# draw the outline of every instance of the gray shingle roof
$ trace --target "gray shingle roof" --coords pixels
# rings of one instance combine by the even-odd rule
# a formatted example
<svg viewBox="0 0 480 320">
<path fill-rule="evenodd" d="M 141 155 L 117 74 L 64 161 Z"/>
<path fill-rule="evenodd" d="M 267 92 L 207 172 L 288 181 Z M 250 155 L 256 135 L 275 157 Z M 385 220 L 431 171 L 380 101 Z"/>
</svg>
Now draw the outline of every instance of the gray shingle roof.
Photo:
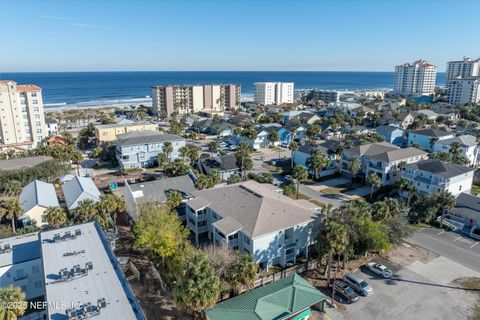
<svg viewBox="0 0 480 320">
<path fill-rule="evenodd" d="M 217 221 L 212 224 L 215 228 L 222 232 L 225 235 L 229 235 L 234 233 L 242 229 L 243 226 L 239 223 L 232 217 L 231 216 L 227 216 L 227 217 L 221 219 Z"/>
<path fill-rule="evenodd" d="M 185 139 L 177 135 L 167 134 L 163 134 L 157 131 L 145 130 L 147 131 L 136 131 L 123 134 L 119 135 L 117 144 L 120 146 L 124 146 L 135 145 L 150 143 L 172 142 L 173 141 L 183 140 Z"/>
<path fill-rule="evenodd" d="M 238 184 L 230 185 L 225 187 L 196 191 L 193 196 L 202 198 L 201 203 L 203 206 L 207 205 L 214 211 L 224 218 L 231 217 L 242 226 L 242 231 L 253 238 L 312 221 L 316 216 L 316 206 L 305 201 L 296 201 L 277 192 L 275 187 L 271 185 L 258 183 L 251 180 Z M 187 202 L 188 205 L 197 206 L 196 198 Z"/>
<path fill-rule="evenodd" d="M 472 147 L 477 145 L 477 140 L 475 136 L 471 135 L 464 135 L 460 136 L 447 139 L 436 141 L 436 144 L 450 145 L 452 143 L 457 142 L 465 146 Z"/>
<path fill-rule="evenodd" d="M 385 142 L 381 142 L 377 143 L 373 143 L 362 145 L 345 150 L 345 153 L 351 156 L 355 156 L 357 157 L 365 155 L 370 157 L 376 155 L 387 152 L 400 149 L 399 147 L 389 143 Z"/>
<path fill-rule="evenodd" d="M 453 177 L 473 171 L 474 169 L 467 167 L 451 163 L 447 163 L 439 160 L 427 159 L 429 160 L 424 160 L 414 163 L 407 165 L 416 170 L 420 170 L 437 174 L 441 175 L 444 177 L 449 178 Z"/>
<path fill-rule="evenodd" d="M 314 149 L 319 149 L 322 153 L 327 154 L 334 154 L 335 152 L 336 151 L 327 147 L 329 146 L 325 146 L 321 144 L 306 144 L 299 147 L 298 150 L 300 152 L 310 155 Z"/>
<path fill-rule="evenodd" d="M 396 130 L 402 130 L 402 131 L 404 130 L 398 127 L 392 126 L 378 126 L 380 127 L 376 127 L 375 129 L 378 133 L 379 131 L 384 132 L 392 132 Z"/>
<path fill-rule="evenodd" d="M 168 193 L 172 191 L 178 191 L 185 197 L 191 196 L 196 189 L 192 180 L 188 175 L 181 176 L 161 179 L 152 181 L 133 184 L 129 185 L 130 189 L 138 195 L 137 203 L 154 202 L 158 202 L 162 203 L 166 201 Z"/>
<path fill-rule="evenodd" d="M 377 154 L 372 156 L 373 159 L 376 159 L 380 161 L 386 161 L 388 162 L 399 161 L 410 158 L 418 156 L 424 156 L 428 154 L 428 153 L 422 150 L 418 149 L 414 147 L 407 147 L 409 148 L 399 149 L 393 150 Z"/>
<path fill-rule="evenodd" d="M 199 170 L 204 174 L 209 174 L 213 170 L 224 171 L 228 171 L 235 170 L 239 169 L 236 163 L 236 159 L 233 154 L 229 154 L 223 156 L 200 159 L 197 164 Z"/>
<path fill-rule="evenodd" d="M 79 202 L 86 199 L 90 199 L 95 202 L 100 200 L 100 193 L 96 186 L 91 178 L 75 176 L 74 178 L 66 182 L 62 186 L 62 188 L 67 206 L 69 210 L 77 208 Z"/>
<path fill-rule="evenodd" d="M 27 212 L 36 206 L 40 206 L 46 208 L 52 207 L 59 206 L 58 199 L 53 185 L 39 180 L 34 180 L 23 188 L 22 192 L 19 197 L 22 209 Z"/>
<path fill-rule="evenodd" d="M 475 196 L 465 193 L 461 193 L 457 198 L 455 207 L 450 211 L 457 215 L 464 216 L 464 217 L 478 221 L 480 221 L 480 197 Z"/>
<path fill-rule="evenodd" d="M 428 129 L 423 129 L 412 131 L 413 134 L 417 134 L 432 137 L 441 137 L 448 136 L 453 134 L 453 132 L 441 129 L 427 128 Z"/>
</svg>

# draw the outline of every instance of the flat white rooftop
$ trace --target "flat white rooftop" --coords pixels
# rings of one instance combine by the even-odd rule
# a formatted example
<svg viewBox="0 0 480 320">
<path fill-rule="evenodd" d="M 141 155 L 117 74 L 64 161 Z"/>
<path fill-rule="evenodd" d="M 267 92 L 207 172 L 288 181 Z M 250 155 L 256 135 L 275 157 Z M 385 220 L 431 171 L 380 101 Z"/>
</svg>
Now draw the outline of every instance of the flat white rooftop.
<svg viewBox="0 0 480 320">
<path fill-rule="evenodd" d="M 48 303 L 48 319 L 55 320 L 80 319 L 73 316 L 67 316 L 67 308 L 73 307 L 73 313 L 86 314 L 90 312 L 88 318 L 92 320 L 125 320 L 146 319 L 139 307 L 124 275 L 99 226 L 92 222 L 59 229 L 41 232 L 40 236 L 46 291 L 46 299 Z M 61 239 L 54 240 L 55 235 Z M 70 236 L 65 236 L 68 231 Z M 101 303 L 103 298 L 105 303 Z M 87 304 L 91 304 L 88 309 Z"/>
</svg>

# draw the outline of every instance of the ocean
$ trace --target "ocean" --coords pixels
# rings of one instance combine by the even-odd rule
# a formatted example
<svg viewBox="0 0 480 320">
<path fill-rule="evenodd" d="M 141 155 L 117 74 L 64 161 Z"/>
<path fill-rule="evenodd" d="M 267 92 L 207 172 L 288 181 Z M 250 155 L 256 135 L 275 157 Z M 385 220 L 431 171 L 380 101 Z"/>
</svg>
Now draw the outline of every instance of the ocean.
<svg viewBox="0 0 480 320">
<path fill-rule="evenodd" d="M 247 72 L 239 71 L 211 72 L 142 72 L 47 72 L 25 73 L 0 73 L 0 80 L 13 80 L 20 84 L 35 84 L 43 88 L 44 108 L 84 106 L 135 104 L 150 102 L 151 85 L 186 84 L 235 83 L 241 85 L 242 96 L 249 97 L 253 96 L 253 83 L 257 81 L 295 82 L 295 89 L 306 89 L 315 88 L 341 90 L 391 89 L 393 85 L 394 72 L 337 72 L 321 71 L 317 72 L 289 71 L 268 72 L 260 71 L 255 72 L 251 71 Z M 444 86 L 445 73 L 437 73 L 437 86 Z"/>
</svg>

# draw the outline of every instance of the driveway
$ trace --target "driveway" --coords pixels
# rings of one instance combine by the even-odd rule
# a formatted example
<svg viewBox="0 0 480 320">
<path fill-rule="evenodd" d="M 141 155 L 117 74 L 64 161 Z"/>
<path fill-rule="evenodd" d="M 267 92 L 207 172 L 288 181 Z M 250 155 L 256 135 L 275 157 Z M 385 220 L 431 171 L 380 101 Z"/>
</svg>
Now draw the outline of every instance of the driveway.
<svg viewBox="0 0 480 320">
<path fill-rule="evenodd" d="M 408 241 L 414 244 L 419 245 L 431 251 L 463 264 L 480 273 L 480 241 L 472 239 L 454 232 L 450 232 L 435 228 L 425 228 L 407 239 Z"/>
</svg>

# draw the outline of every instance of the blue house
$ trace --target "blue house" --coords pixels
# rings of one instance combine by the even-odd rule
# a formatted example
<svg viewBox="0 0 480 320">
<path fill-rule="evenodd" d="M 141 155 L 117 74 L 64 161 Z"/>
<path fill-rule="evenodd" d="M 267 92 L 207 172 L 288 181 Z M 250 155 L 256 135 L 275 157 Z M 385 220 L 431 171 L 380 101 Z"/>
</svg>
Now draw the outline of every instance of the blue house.
<svg viewBox="0 0 480 320">
<path fill-rule="evenodd" d="M 404 130 L 398 127 L 392 126 L 380 126 L 376 128 L 375 127 L 376 132 L 381 136 L 385 138 L 386 142 L 396 145 L 400 147 L 403 145 L 404 141 Z"/>
<path fill-rule="evenodd" d="M 434 145 L 436 141 L 454 138 L 455 134 L 451 131 L 447 131 L 446 129 L 440 129 L 428 128 L 426 129 L 416 130 L 408 133 L 408 146 L 412 146 L 416 144 L 420 146 L 424 150 L 431 152 L 433 151 Z"/>
</svg>

